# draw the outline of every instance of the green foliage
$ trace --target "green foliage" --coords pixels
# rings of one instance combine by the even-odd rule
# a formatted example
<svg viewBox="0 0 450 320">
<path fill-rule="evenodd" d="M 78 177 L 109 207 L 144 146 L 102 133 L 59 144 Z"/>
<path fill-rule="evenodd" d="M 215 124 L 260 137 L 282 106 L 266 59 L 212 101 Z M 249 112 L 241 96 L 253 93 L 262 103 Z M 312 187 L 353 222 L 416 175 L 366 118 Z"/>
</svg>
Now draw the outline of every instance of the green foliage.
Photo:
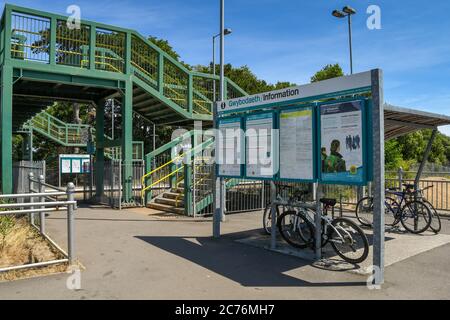
<svg viewBox="0 0 450 320">
<path fill-rule="evenodd" d="M 153 43 L 174 59 L 184 65 L 186 68 L 191 69 L 191 66 L 184 62 L 180 60 L 180 56 L 179 55 L 173 48 L 169 43 L 167 40 L 162 39 L 152 36 L 148 36 L 148 40 Z"/>
<path fill-rule="evenodd" d="M 249 94 L 254 94 L 288 87 L 296 85 L 289 82 L 277 82 L 276 84 L 272 84 L 268 83 L 264 80 L 258 79 L 256 75 L 252 72 L 248 66 L 234 67 L 230 64 L 226 64 L 224 67 L 225 76 L 229 78 L 245 91 Z M 199 65 L 194 67 L 194 70 L 205 73 L 211 73 L 211 66 L 205 66 Z M 216 71 L 217 76 L 220 72 L 220 66 L 216 64 Z"/>
<path fill-rule="evenodd" d="M 316 82 L 342 76 L 344 75 L 343 71 L 339 64 L 333 64 L 335 65 L 328 64 L 330 65 L 327 65 L 319 71 L 313 76 L 311 78 L 311 82 Z"/>
</svg>

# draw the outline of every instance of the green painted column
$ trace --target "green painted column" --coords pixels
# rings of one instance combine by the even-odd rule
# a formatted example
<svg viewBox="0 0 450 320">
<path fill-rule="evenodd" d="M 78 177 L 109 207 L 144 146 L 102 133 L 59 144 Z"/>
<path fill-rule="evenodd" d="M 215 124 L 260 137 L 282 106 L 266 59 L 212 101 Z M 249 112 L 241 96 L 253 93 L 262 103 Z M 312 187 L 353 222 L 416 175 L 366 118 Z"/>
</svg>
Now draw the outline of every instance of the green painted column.
<svg viewBox="0 0 450 320">
<path fill-rule="evenodd" d="M 105 112 L 104 108 L 105 106 L 105 102 L 106 101 L 102 100 L 97 103 L 96 116 L 96 131 L 95 142 L 96 146 L 95 153 L 96 158 L 95 167 L 95 176 L 96 196 L 98 200 L 103 194 L 104 184 L 104 159 L 105 161 L 104 152 L 104 130 L 105 118 L 104 120 Z"/>
<path fill-rule="evenodd" d="M 123 173 L 122 177 L 123 183 L 123 202 L 130 202 L 132 195 L 132 133 L 133 129 L 132 112 L 132 100 L 133 94 L 132 87 L 132 83 L 129 79 L 126 83 L 125 93 L 122 98 L 122 105 L 121 109 L 122 117 L 122 135 L 121 139 L 123 168 Z"/>
<path fill-rule="evenodd" d="M 1 110 L 0 114 L 1 122 L 1 183 L 2 181 L 1 189 L 2 193 L 9 194 L 13 192 L 12 177 L 12 113 L 13 95 L 12 72 L 12 67 L 8 65 L 3 65 L 1 72 L 1 91 L 0 106 Z"/>
</svg>

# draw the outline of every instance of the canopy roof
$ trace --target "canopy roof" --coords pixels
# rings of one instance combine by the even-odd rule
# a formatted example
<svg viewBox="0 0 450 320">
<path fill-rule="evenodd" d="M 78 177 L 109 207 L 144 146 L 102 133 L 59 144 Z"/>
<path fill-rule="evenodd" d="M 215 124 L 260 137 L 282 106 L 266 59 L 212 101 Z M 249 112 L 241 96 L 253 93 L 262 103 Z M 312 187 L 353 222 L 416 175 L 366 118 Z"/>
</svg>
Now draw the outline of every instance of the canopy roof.
<svg viewBox="0 0 450 320">
<path fill-rule="evenodd" d="M 385 140 L 391 139 L 422 129 L 433 129 L 445 125 L 450 125 L 450 116 L 427 112 L 385 104 L 384 106 L 385 136 Z"/>
</svg>

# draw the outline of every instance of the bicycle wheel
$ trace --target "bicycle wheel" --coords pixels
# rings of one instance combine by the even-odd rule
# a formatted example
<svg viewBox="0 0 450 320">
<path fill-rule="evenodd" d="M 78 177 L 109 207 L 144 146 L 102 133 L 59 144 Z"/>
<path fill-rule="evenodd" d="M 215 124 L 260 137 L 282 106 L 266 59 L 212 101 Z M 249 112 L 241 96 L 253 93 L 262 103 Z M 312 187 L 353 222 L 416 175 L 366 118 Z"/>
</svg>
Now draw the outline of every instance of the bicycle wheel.
<svg viewBox="0 0 450 320">
<path fill-rule="evenodd" d="M 369 252 L 369 245 L 368 240 L 364 232 L 357 224 L 346 218 L 336 218 L 331 223 L 334 228 L 330 228 L 329 240 L 334 250 L 341 258 L 350 263 L 355 264 L 360 263 L 366 259 Z"/>
<path fill-rule="evenodd" d="M 402 209 L 400 218 L 403 226 L 406 230 L 410 232 L 415 234 L 419 234 L 427 230 L 430 226 L 432 218 L 431 212 L 427 205 L 423 202 L 418 200 L 413 200 L 406 203 Z"/>
<path fill-rule="evenodd" d="M 433 205 L 427 200 L 423 200 L 423 201 L 428 207 L 431 212 L 432 216 L 430 226 L 431 230 L 436 234 L 437 234 L 440 232 L 441 228 L 441 222 L 440 217 Z"/>
<path fill-rule="evenodd" d="M 271 210 L 271 206 L 270 204 L 266 206 L 266 207 L 263 214 L 263 228 L 266 234 L 270 235 L 271 234 L 272 222 Z M 276 206 L 276 216 L 279 217 L 280 213 L 279 206 Z"/>
<path fill-rule="evenodd" d="M 368 227 L 373 227 L 373 197 L 364 197 L 357 203 L 356 210 L 356 217 L 361 224 L 362 225 Z M 395 226 L 399 221 L 398 217 L 399 215 L 400 207 L 395 199 L 389 197 L 385 197 L 385 224 L 389 226 Z"/>
<path fill-rule="evenodd" d="M 396 200 L 390 197 L 385 197 L 385 225 L 389 226 L 393 226 L 397 225 L 400 221 L 401 210 L 400 206 Z"/>
<path fill-rule="evenodd" d="M 359 221 L 361 225 L 368 227 L 372 227 L 373 221 L 373 198 L 371 197 L 364 197 L 358 201 L 355 212 L 357 220 Z"/>
<path fill-rule="evenodd" d="M 310 222 L 298 212 L 289 210 L 281 214 L 278 219 L 277 224 L 278 229 L 283 239 L 292 246 L 294 247 L 303 249 L 308 247 L 312 244 L 314 237 L 314 228 Z"/>
</svg>

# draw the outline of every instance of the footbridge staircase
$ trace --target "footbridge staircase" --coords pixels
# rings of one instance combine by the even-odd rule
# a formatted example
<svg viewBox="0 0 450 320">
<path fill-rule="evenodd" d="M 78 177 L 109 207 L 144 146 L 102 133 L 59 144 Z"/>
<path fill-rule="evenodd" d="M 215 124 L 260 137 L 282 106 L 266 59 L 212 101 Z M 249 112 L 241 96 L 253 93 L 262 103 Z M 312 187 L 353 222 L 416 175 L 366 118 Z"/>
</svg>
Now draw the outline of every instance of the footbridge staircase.
<svg viewBox="0 0 450 320">
<path fill-rule="evenodd" d="M 96 157 L 101 160 L 107 147 L 121 146 L 122 160 L 129 164 L 132 160 L 133 136 L 133 111 L 158 124 L 192 127 L 195 120 L 212 121 L 213 96 L 217 95 L 219 77 L 189 69 L 136 31 L 96 22 L 83 20 L 78 28 L 72 28 L 67 22 L 69 17 L 27 8 L 6 4 L 1 20 L 0 62 L 1 74 L 1 166 L 1 190 L 6 193 L 12 192 L 12 146 L 11 137 L 13 130 L 19 128 L 28 120 L 56 101 L 67 101 L 92 104 L 98 109 L 95 129 Z M 122 104 L 122 126 L 121 137 L 110 143 L 104 133 L 104 109 L 106 99 L 118 99 Z M 225 78 L 225 98 L 234 98 L 247 94 L 232 81 Z M 124 199 L 131 197 L 131 181 L 124 181 Z M 101 189 L 103 176 L 96 176 L 96 186 Z M 69 143 L 67 134 L 64 138 L 57 137 L 58 142 Z"/>
</svg>

